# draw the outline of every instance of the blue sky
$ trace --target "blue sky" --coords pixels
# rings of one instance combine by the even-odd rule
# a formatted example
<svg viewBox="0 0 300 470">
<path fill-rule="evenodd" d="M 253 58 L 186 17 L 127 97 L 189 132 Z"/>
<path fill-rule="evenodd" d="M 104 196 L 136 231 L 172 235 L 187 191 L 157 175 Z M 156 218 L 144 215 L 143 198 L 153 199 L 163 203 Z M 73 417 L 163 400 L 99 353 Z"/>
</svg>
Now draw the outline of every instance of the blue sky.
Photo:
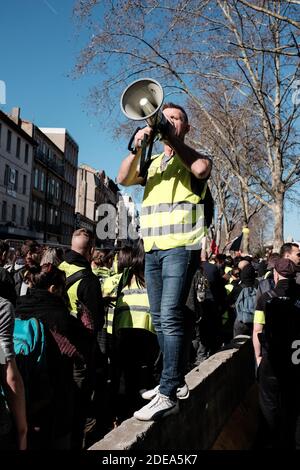
<svg viewBox="0 0 300 470">
<path fill-rule="evenodd" d="M 90 86 L 95 84 L 97 77 L 93 75 L 74 80 L 69 78 L 80 50 L 85 44 L 85 32 L 81 30 L 79 35 L 72 17 L 73 0 L 10 0 L 1 2 L 0 11 L 0 79 L 6 83 L 6 105 L 0 105 L 1 109 L 8 113 L 15 106 L 21 107 L 21 117 L 32 121 L 40 127 L 66 127 L 79 145 L 79 163 L 85 162 L 98 169 L 104 169 L 107 175 L 114 179 L 122 157 L 126 155 L 127 139 L 115 141 L 107 131 L 102 131 L 100 119 L 90 114 L 86 99 Z M 296 239 L 300 240 L 300 208 L 293 207 L 286 210 L 285 227 L 285 236 L 291 235 Z M 115 106 L 119 106 L 118 98 Z"/>
</svg>

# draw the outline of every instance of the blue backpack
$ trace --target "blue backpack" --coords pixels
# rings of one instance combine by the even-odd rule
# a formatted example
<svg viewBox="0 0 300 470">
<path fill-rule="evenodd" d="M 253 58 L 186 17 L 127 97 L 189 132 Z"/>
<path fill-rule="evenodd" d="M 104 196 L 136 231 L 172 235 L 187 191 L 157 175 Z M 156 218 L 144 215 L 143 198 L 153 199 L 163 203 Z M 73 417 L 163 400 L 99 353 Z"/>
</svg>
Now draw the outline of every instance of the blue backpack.
<svg viewBox="0 0 300 470">
<path fill-rule="evenodd" d="M 254 314 L 256 306 L 256 297 L 257 289 L 254 287 L 244 287 L 241 291 L 236 301 L 235 306 L 237 320 L 244 323 L 253 323 Z"/>
<path fill-rule="evenodd" d="M 45 354 L 45 338 L 44 327 L 42 323 L 35 318 L 29 318 L 27 321 L 16 317 L 15 322 L 13 335 L 15 355 L 22 355 L 30 357 L 30 361 L 35 361 L 36 364 L 40 364 L 44 360 Z"/>
<path fill-rule="evenodd" d="M 45 333 L 43 323 L 35 318 L 31 318 L 24 320 L 16 317 L 14 326 L 13 339 L 17 365 L 22 377 L 24 384 L 28 416 L 32 416 L 49 402 L 51 394 L 51 389 L 47 369 Z"/>
</svg>

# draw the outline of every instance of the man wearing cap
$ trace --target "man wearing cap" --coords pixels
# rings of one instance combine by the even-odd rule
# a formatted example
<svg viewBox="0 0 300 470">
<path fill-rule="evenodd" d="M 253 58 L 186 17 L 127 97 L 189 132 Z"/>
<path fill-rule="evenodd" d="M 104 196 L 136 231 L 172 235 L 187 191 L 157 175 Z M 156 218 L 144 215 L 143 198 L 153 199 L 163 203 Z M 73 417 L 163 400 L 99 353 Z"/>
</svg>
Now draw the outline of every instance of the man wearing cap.
<svg viewBox="0 0 300 470">
<path fill-rule="evenodd" d="M 298 268 L 289 258 L 280 258 L 275 261 L 274 270 L 275 289 L 265 293 L 258 299 L 254 319 L 253 342 L 258 369 L 259 393 L 260 407 L 269 432 L 269 443 L 272 447 L 287 448 L 300 448 L 300 365 L 293 360 L 294 346 L 300 339 L 300 286 L 296 284 L 295 278 Z"/>
</svg>

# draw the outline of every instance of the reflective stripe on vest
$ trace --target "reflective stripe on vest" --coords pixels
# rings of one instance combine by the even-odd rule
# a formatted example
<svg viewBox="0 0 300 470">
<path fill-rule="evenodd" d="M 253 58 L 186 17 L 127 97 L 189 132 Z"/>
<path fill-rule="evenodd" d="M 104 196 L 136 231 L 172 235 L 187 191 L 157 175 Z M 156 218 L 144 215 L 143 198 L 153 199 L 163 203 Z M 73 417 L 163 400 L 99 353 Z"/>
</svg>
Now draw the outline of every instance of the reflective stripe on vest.
<svg viewBox="0 0 300 470">
<path fill-rule="evenodd" d="M 201 202 L 205 195 L 207 184 L 205 184 L 200 196 L 193 193 L 191 185 L 192 174 L 186 169 L 177 155 L 171 158 L 165 170 L 161 171 L 161 162 L 164 154 L 152 157 L 152 162 L 149 168 L 147 181 L 145 189 L 140 220 L 141 226 L 141 232 L 146 253 L 153 248 L 164 249 L 176 248 L 181 246 L 200 247 L 200 243 L 202 238 L 206 232 L 204 221 L 204 208 Z"/>
<path fill-rule="evenodd" d="M 127 287 L 122 290 L 120 297 L 118 297 L 114 315 L 114 327 L 115 331 L 122 328 L 138 328 L 147 330 L 155 334 L 155 330 L 153 326 L 151 317 L 148 297 L 146 289 L 139 288 L 135 281 L 133 281 L 131 289 Z"/>
<path fill-rule="evenodd" d="M 69 288 L 67 292 L 69 299 L 71 307 L 71 311 L 70 312 L 73 316 L 77 317 L 77 310 L 78 292 L 77 294 L 78 287 L 81 281 L 81 279 L 77 281 Z M 66 278 L 79 271 L 86 269 L 87 268 L 77 266 L 73 264 L 70 264 L 65 261 L 58 266 L 60 270 L 64 271 L 66 275 Z"/>
<path fill-rule="evenodd" d="M 108 297 L 112 297 L 116 296 L 118 287 L 122 274 L 115 274 L 105 279 L 102 286 L 102 292 L 103 298 Z M 116 301 L 112 300 L 108 309 L 107 315 L 106 322 L 107 333 L 112 334 L 113 332 L 113 326 L 114 312 Z"/>
</svg>

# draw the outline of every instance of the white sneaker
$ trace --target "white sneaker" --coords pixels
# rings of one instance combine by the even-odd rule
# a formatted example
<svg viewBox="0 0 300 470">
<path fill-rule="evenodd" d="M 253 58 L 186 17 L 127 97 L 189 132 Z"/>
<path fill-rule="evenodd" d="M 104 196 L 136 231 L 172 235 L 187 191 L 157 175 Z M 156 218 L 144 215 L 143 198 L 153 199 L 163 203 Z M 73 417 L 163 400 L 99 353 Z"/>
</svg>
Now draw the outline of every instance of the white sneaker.
<svg viewBox="0 0 300 470">
<path fill-rule="evenodd" d="M 177 390 L 176 394 L 178 399 L 182 399 L 180 400 L 187 399 L 189 396 L 189 389 L 186 383 L 181 387 L 178 387 Z M 154 389 L 148 390 L 142 393 L 141 396 L 143 399 L 148 400 L 152 400 L 159 392 L 159 385 L 157 385 Z"/>
<path fill-rule="evenodd" d="M 151 401 L 151 402 L 146 405 L 139 410 L 135 412 L 133 416 L 137 419 L 143 421 L 147 421 L 154 420 L 160 417 L 165 416 L 169 414 L 175 413 L 178 409 L 177 402 L 172 400 L 168 397 L 158 392 L 155 396 Z"/>
</svg>

